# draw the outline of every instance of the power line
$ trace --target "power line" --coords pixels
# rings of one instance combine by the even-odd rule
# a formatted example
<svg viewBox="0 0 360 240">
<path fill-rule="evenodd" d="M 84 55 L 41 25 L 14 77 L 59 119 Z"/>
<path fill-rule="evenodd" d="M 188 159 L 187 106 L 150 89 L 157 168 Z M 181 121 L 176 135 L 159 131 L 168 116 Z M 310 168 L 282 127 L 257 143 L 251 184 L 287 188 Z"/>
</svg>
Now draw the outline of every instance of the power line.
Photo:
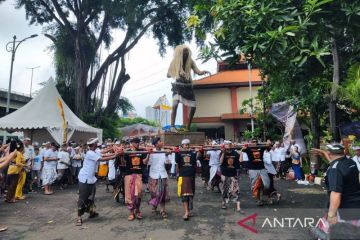
<svg viewBox="0 0 360 240">
<path fill-rule="evenodd" d="M 139 88 L 136 88 L 136 90 L 144 89 L 145 88 L 149 87 L 153 85 L 155 85 L 162 82 L 169 80 L 167 79 L 163 79 L 161 80 L 147 84 L 148 85 L 144 85 Z M 130 89 L 131 91 L 131 88 Z"/>
<path fill-rule="evenodd" d="M 163 91 L 163 88 L 158 88 L 160 89 L 150 91 L 146 93 L 139 94 L 134 96 L 129 96 L 126 94 L 127 95 L 123 97 L 132 98 L 133 98 L 146 95 L 151 94 L 153 94 L 155 92 L 159 92 L 160 90 Z"/>
<path fill-rule="evenodd" d="M 139 80 L 134 80 L 129 82 L 129 85 L 132 85 L 136 83 L 140 82 L 144 80 L 147 80 L 147 78 L 151 77 L 160 73 L 164 71 L 166 68 L 164 68 L 156 72 L 150 74 L 143 77 Z"/>
</svg>

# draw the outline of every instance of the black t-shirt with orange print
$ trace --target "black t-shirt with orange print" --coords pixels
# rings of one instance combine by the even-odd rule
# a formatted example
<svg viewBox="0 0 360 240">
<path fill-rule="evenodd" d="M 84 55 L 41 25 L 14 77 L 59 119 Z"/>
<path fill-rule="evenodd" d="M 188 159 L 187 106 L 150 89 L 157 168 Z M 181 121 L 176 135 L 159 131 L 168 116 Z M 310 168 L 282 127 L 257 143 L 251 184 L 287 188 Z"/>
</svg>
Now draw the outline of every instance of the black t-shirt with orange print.
<svg viewBox="0 0 360 240">
<path fill-rule="evenodd" d="M 193 177 L 195 176 L 196 164 L 196 154 L 193 152 L 190 152 L 186 153 L 175 153 L 175 162 L 177 163 L 179 170 L 179 176 L 184 177 Z"/>
<path fill-rule="evenodd" d="M 144 166 L 143 160 L 147 157 L 147 154 L 139 153 L 130 154 L 132 153 L 124 155 L 124 159 L 126 162 L 125 175 L 138 174 L 143 174 L 142 169 Z M 140 148 L 139 151 L 141 151 Z M 129 151 L 131 150 L 126 150 Z"/>
<path fill-rule="evenodd" d="M 240 155 L 234 150 L 230 151 L 232 152 L 226 152 L 225 150 L 223 161 L 220 167 L 222 175 L 226 176 L 227 177 L 235 177 L 237 173 L 237 171 L 236 170 L 240 168 L 240 160 L 239 162 Z"/>
</svg>

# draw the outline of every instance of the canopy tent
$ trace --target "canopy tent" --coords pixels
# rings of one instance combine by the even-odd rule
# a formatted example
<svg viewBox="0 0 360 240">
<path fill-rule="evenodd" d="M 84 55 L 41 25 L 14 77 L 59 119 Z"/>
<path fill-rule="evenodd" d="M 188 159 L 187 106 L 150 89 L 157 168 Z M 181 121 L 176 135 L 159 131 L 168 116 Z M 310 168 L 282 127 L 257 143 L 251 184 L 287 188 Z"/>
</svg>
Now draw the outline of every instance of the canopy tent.
<svg viewBox="0 0 360 240">
<path fill-rule="evenodd" d="M 0 129 L 12 132 L 15 131 L 23 131 L 25 136 L 29 137 L 34 141 L 42 142 L 44 141 L 48 141 L 52 138 L 59 144 L 71 140 L 81 143 L 85 143 L 88 138 L 97 137 L 101 142 L 102 136 L 102 130 L 89 126 L 77 117 L 66 104 L 61 97 L 55 86 L 55 83 L 50 79 L 46 85 L 46 86 L 41 89 L 37 96 L 24 106 L 16 111 L 0 119 Z"/>
<path fill-rule="evenodd" d="M 123 137 L 138 137 L 145 136 L 156 135 L 158 131 L 158 128 L 148 125 L 138 123 L 140 124 L 135 124 L 124 127 L 119 129 L 122 134 Z"/>
</svg>

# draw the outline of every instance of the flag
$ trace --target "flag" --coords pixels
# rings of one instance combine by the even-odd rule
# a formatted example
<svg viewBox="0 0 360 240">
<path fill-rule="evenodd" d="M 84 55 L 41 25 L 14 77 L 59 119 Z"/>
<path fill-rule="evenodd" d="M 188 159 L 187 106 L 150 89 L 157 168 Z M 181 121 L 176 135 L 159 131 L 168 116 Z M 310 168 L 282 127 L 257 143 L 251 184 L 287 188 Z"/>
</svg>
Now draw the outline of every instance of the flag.
<svg viewBox="0 0 360 240">
<path fill-rule="evenodd" d="M 61 101 L 59 97 L 57 100 L 57 104 L 59 108 L 61 117 L 62 119 L 63 130 L 64 132 L 63 134 L 64 138 L 63 142 L 66 143 L 67 141 L 67 126 L 66 122 L 65 117 L 64 109 Z"/>
</svg>

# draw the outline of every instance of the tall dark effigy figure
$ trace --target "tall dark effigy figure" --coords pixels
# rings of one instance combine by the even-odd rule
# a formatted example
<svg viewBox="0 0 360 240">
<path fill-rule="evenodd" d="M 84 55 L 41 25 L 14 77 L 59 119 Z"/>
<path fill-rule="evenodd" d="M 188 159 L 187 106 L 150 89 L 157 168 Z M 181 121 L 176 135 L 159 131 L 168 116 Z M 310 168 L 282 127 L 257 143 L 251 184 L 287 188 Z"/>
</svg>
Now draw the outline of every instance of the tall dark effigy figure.
<svg viewBox="0 0 360 240">
<path fill-rule="evenodd" d="M 175 48 L 174 57 L 170 65 L 167 76 L 176 80 L 172 83 L 173 103 L 171 117 L 171 132 L 177 132 L 174 126 L 176 118 L 178 104 L 181 103 L 190 108 L 189 115 L 189 121 L 187 125 L 187 129 L 189 130 L 196 110 L 196 105 L 195 96 L 193 90 L 193 83 L 191 75 L 191 70 L 193 70 L 195 74 L 202 75 L 207 74 L 211 75 L 210 71 L 202 71 L 198 69 L 194 61 L 191 57 L 191 51 L 188 46 L 184 45 L 180 45 Z"/>
</svg>

